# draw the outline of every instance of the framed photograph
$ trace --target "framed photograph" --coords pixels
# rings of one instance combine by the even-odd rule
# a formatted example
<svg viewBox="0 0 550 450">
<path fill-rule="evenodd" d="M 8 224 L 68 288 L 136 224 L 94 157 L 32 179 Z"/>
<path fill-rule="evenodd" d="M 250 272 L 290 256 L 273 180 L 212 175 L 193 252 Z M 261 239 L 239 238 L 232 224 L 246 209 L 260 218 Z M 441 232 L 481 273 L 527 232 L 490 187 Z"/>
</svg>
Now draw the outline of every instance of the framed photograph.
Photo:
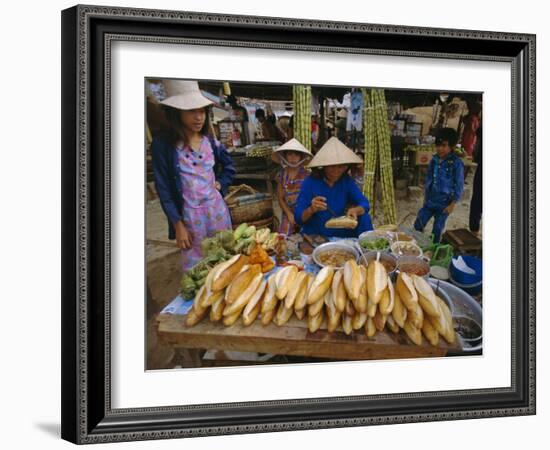
<svg viewBox="0 0 550 450">
<path fill-rule="evenodd" d="M 79 444 L 535 414 L 535 35 L 91 6 L 76 6 L 62 12 L 62 235 L 62 438 Z"/>
</svg>

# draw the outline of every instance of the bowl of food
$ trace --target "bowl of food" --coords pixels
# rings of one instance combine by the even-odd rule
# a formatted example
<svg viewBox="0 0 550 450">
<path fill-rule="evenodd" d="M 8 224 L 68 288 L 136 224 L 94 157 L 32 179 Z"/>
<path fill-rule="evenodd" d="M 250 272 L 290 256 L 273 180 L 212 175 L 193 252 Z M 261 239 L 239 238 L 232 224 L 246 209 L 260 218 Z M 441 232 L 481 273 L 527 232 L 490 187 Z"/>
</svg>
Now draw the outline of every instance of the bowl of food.
<svg viewBox="0 0 550 450">
<path fill-rule="evenodd" d="M 341 243 L 336 241 L 334 242 L 328 242 L 320 245 L 315 248 L 312 255 L 315 263 L 321 267 L 330 266 L 337 268 L 343 267 L 348 260 L 353 259 L 357 261 L 360 255 L 357 249 L 346 243 Z"/>
<path fill-rule="evenodd" d="M 476 320 L 471 317 L 465 316 L 453 316 L 454 328 L 458 335 L 459 334 L 462 340 L 470 346 L 473 346 L 482 340 L 482 328 L 480 324 Z"/>
<path fill-rule="evenodd" d="M 397 267 L 397 259 L 393 254 L 381 252 L 373 251 L 365 253 L 365 258 L 367 261 L 369 263 L 378 259 L 380 263 L 384 266 L 388 275 L 392 275 L 395 271 Z"/>
<path fill-rule="evenodd" d="M 359 238 L 358 242 L 362 249 L 368 252 L 375 251 L 373 252 L 380 251 L 387 251 L 390 247 L 390 242 L 388 238 L 384 236 L 381 236 L 377 234 L 370 234 Z"/>
<path fill-rule="evenodd" d="M 416 243 L 416 242 L 415 238 L 404 232 L 400 231 L 395 233 L 394 234 L 394 241 L 407 242 L 411 242 Z"/>
<path fill-rule="evenodd" d="M 413 242 L 407 242 L 397 241 L 390 245 L 391 252 L 395 255 L 400 258 L 406 256 L 410 256 L 419 258 L 423 256 L 423 252 L 417 244 Z"/>
<path fill-rule="evenodd" d="M 404 272 L 408 274 L 413 274 L 424 277 L 428 278 L 430 267 L 428 262 L 422 258 L 417 257 L 413 256 L 402 256 L 397 259 L 397 270 L 400 272 Z"/>
</svg>

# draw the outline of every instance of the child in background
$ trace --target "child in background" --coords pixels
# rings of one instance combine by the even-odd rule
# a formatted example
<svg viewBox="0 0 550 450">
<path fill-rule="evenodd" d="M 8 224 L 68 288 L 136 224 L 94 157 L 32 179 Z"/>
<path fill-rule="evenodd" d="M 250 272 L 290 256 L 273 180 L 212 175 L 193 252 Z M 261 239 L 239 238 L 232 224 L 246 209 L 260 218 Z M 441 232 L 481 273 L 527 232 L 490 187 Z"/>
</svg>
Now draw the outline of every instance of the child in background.
<svg viewBox="0 0 550 450">
<path fill-rule="evenodd" d="M 273 151 L 272 159 L 282 167 L 277 179 L 277 196 L 279 204 L 282 210 L 282 217 L 278 232 L 287 235 L 291 235 L 297 231 L 297 226 L 294 215 L 294 210 L 303 180 L 307 177 L 308 173 L 304 166 L 312 156 L 311 152 L 301 144 L 298 140 L 293 138 L 280 147 Z"/>
<path fill-rule="evenodd" d="M 207 107 L 213 103 L 203 96 L 196 81 L 165 80 L 164 85 L 168 97 L 159 103 L 163 106 L 170 128 L 169 133 L 155 136 L 151 145 L 153 169 L 156 188 L 162 208 L 168 219 L 170 240 L 176 238 L 176 244 L 181 250 L 182 270 L 187 271 L 203 257 L 200 245 L 203 239 L 214 235 L 217 231 L 231 229 L 231 217 L 223 196 L 231 183 L 236 172 L 231 158 L 223 145 L 210 134 L 210 127 Z"/>
<path fill-rule="evenodd" d="M 442 128 L 436 138 L 436 153 L 430 162 L 425 181 L 425 197 L 423 206 L 419 211 L 414 226 L 416 230 L 422 232 L 430 219 L 434 217 L 433 231 L 434 237 L 434 242 L 439 242 L 448 217 L 460 199 L 464 188 L 464 164 L 453 151 L 458 139 L 457 132 L 451 128 Z"/>
</svg>

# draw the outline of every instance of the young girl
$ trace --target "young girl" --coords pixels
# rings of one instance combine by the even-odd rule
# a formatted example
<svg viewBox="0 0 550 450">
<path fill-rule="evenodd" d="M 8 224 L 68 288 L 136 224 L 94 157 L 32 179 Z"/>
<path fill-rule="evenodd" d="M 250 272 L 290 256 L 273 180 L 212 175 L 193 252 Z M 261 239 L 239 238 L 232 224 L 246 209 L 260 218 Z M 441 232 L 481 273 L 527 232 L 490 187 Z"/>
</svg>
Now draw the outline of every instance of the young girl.
<svg viewBox="0 0 550 450">
<path fill-rule="evenodd" d="M 272 157 L 274 161 L 282 166 L 282 168 L 277 179 L 277 195 L 278 201 L 283 213 L 278 232 L 283 234 L 290 235 L 297 231 L 297 226 L 294 215 L 294 210 L 303 180 L 307 177 L 308 173 L 304 167 L 311 157 L 311 152 L 306 148 L 297 140 L 293 138 L 273 152 Z"/>
<path fill-rule="evenodd" d="M 230 213 L 222 197 L 231 183 L 235 172 L 232 161 L 226 150 L 209 132 L 208 107 L 212 102 L 203 96 L 196 81 L 167 80 L 163 83 L 168 97 L 160 103 L 164 106 L 167 119 L 170 125 L 170 132 L 164 135 L 155 136 L 152 143 L 152 159 L 155 184 L 160 201 L 169 223 L 169 239 L 176 239 L 177 246 L 181 249 L 181 259 L 183 271 L 188 270 L 202 258 L 200 246 L 202 240 L 220 230 L 231 229 Z"/>
</svg>

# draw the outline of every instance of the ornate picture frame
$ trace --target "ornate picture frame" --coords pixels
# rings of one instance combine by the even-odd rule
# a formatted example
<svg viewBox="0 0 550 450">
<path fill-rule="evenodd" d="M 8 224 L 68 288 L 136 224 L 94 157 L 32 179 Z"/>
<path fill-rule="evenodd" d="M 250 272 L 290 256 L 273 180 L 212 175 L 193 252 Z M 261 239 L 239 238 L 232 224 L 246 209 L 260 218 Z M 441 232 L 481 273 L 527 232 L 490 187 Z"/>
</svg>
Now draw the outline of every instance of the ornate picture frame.
<svg viewBox="0 0 550 450">
<path fill-rule="evenodd" d="M 523 34 L 291 19 L 91 6 L 75 6 L 62 13 L 62 438 L 78 444 L 339 427 L 464 419 L 535 414 L 535 35 Z M 432 58 L 505 62 L 511 65 L 512 191 L 511 386 L 482 389 L 314 398 L 125 409 L 112 409 L 111 300 L 111 181 L 111 45 L 116 41 L 153 42 L 159 44 L 187 44 Z"/>
</svg>

